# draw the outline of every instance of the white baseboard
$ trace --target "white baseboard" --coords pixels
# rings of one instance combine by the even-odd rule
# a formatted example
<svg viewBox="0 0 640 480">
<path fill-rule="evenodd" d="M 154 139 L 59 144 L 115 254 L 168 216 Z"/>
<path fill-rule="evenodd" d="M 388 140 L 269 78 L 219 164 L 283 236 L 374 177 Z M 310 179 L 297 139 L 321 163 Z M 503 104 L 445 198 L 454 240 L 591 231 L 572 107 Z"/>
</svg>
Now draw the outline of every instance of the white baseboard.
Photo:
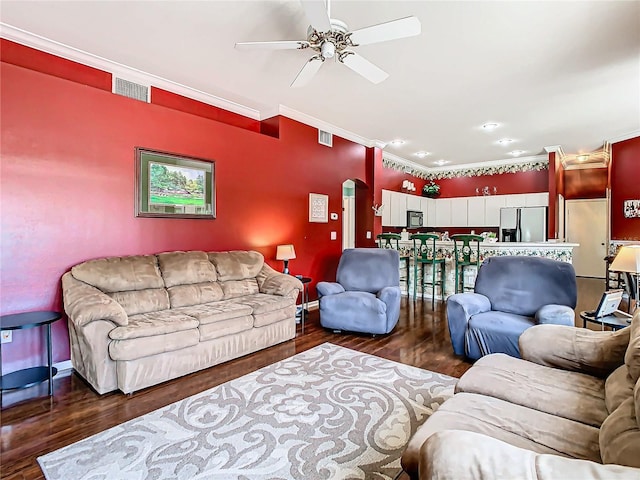
<svg viewBox="0 0 640 480">
<path fill-rule="evenodd" d="M 72 364 L 71 360 L 65 360 L 65 361 L 54 363 L 53 365 L 59 372 L 72 369 Z"/>
</svg>

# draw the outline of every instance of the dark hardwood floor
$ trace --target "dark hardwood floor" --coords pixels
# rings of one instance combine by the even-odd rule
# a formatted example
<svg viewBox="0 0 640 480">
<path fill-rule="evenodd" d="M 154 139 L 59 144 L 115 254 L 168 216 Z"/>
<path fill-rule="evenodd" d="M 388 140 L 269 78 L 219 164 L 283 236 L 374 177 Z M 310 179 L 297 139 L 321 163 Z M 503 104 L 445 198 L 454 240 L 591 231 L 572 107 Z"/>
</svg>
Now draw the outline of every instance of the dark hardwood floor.
<svg viewBox="0 0 640 480">
<path fill-rule="evenodd" d="M 70 371 L 60 373 L 54 378 L 54 398 L 47 397 L 46 383 L 24 390 L 4 393 L 0 415 L 1 433 L 0 458 L 0 477 L 8 479 L 40 479 L 44 478 L 36 461 L 37 457 L 149 412 L 323 343 L 328 342 L 422 368 L 459 377 L 471 366 L 464 358 L 453 355 L 449 339 L 444 304 L 438 303 L 433 311 L 430 300 L 416 301 L 403 297 L 399 324 L 390 335 L 374 337 L 347 333 L 335 334 L 319 326 L 318 310 L 310 312 L 304 334 L 299 333 L 295 339 L 250 355 L 127 396 L 121 393 L 97 394 L 78 376 Z M 579 291 L 577 311 L 594 308 L 604 289 L 604 281 L 596 279 L 579 279 Z"/>
</svg>

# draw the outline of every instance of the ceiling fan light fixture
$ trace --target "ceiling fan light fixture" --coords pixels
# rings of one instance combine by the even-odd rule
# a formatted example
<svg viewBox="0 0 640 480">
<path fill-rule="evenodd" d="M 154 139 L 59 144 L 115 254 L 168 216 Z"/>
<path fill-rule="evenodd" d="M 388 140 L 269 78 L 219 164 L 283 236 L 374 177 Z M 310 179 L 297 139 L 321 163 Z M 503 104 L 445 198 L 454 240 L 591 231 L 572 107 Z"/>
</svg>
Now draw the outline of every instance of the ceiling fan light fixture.
<svg viewBox="0 0 640 480">
<path fill-rule="evenodd" d="M 335 56 L 336 48 L 335 44 L 329 41 L 326 41 L 322 43 L 321 48 L 321 54 L 325 59 L 332 58 Z"/>
</svg>

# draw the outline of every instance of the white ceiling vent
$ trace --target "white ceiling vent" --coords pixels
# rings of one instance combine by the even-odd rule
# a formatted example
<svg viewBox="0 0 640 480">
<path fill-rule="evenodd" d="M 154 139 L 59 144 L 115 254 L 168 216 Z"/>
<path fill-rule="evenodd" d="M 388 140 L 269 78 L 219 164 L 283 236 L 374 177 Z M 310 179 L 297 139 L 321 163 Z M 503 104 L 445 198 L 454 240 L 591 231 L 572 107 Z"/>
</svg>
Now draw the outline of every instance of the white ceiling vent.
<svg viewBox="0 0 640 480">
<path fill-rule="evenodd" d="M 318 130 L 318 142 L 322 145 L 329 146 L 327 147 L 332 147 L 333 135 L 332 133 L 326 131 L 320 130 Z"/>
<path fill-rule="evenodd" d="M 112 89 L 113 93 L 134 99 L 149 103 L 150 101 L 150 87 L 120 78 L 113 76 L 113 85 Z"/>
</svg>

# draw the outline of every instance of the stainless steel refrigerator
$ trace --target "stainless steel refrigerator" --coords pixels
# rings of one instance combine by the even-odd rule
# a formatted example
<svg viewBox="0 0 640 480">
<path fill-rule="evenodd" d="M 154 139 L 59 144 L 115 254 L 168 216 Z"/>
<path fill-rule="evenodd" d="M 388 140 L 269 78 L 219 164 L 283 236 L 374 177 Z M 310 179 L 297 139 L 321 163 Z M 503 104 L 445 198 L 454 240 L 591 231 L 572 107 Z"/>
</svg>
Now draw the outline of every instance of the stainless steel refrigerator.
<svg viewBox="0 0 640 480">
<path fill-rule="evenodd" d="M 548 207 L 512 207 L 512 208 L 500 208 L 500 241 L 513 242 L 541 242 L 547 240 L 547 213 Z"/>
</svg>

